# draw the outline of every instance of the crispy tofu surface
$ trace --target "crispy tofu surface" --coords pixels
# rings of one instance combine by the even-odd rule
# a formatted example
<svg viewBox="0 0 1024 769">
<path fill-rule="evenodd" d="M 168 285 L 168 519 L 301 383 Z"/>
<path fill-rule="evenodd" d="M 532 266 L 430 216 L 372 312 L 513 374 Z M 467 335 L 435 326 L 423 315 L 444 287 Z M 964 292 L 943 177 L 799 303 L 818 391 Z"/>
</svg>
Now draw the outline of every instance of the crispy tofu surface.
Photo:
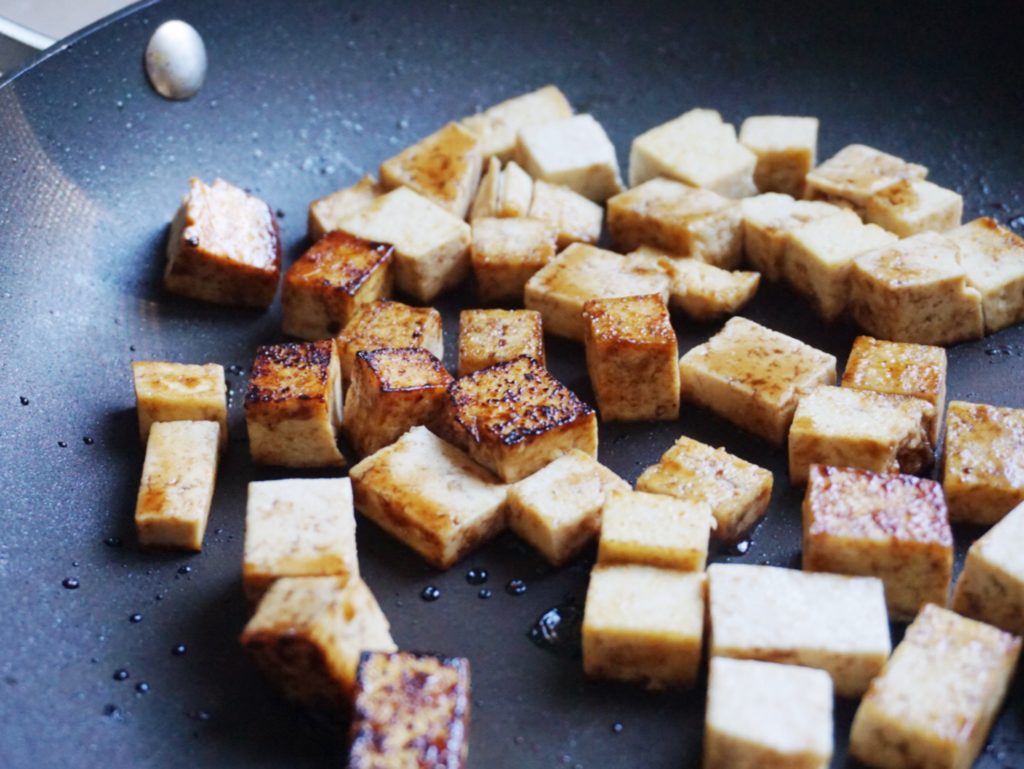
<svg viewBox="0 0 1024 769">
<path fill-rule="evenodd" d="M 350 381 L 355 364 L 355 356 L 359 351 L 387 348 L 399 348 L 420 347 L 429 351 L 438 359 L 443 359 L 442 317 L 436 309 L 429 307 L 416 307 L 394 301 L 376 301 L 357 309 L 351 320 L 342 330 L 335 341 L 340 359 L 341 370 L 346 384 Z"/>
<path fill-rule="evenodd" d="M 459 376 L 465 376 L 481 369 L 525 355 L 544 365 L 545 360 L 542 317 L 539 312 L 528 310 L 464 310 L 460 313 L 459 332 Z"/>
</svg>

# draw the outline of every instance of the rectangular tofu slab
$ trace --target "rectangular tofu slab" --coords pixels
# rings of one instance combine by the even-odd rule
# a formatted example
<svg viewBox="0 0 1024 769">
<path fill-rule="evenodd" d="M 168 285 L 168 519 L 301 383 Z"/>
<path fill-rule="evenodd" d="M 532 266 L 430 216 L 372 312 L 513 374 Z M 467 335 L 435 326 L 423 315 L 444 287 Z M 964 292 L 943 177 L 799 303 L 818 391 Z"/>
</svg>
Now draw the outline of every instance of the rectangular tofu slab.
<svg viewBox="0 0 1024 769">
<path fill-rule="evenodd" d="M 440 313 L 432 307 L 416 307 L 393 301 L 376 301 L 359 308 L 335 340 L 344 382 L 347 387 L 351 379 L 357 353 L 384 348 L 405 348 L 416 347 L 426 349 L 439 359 L 443 359 L 442 319 Z"/>
<path fill-rule="evenodd" d="M 1024 503 L 1021 503 L 985 534 L 971 545 L 953 597 L 952 608 L 962 615 L 985 622 L 1019 636 L 1024 635 L 1024 559 L 1020 558 L 1024 550 Z"/>
<path fill-rule="evenodd" d="M 518 134 L 515 154 L 516 162 L 534 179 L 562 185 L 599 204 L 623 189 L 615 149 L 602 126 L 590 114 L 579 114 L 559 120 L 522 128 Z"/>
<path fill-rule="evenodd" d="M 882 191 L 904 180 L 925 179 L 929 170 L 923 166 L 907 162 L 898 157 L 865 145 L 853 144 L 846 147 L 807 174 L 806 196 L 811 199 L 831 201 L 854 209 L 859 215 L 863 214 L 868 200 Z"/>
<path fill-rule="evenodd" d="M 628 486 L 620 491 L 615 491 L 606 498 L 602 515 L 598 555 L 598 564 L 606 565 L 637 564 L 684 571 L 699 572 L 705 569 L 710 535 L 715 523 L 708 503 L 679 499 L 669 496 L 630 490 Z"/>
<path fill-rule="evenodd" d="M 931 604 L 926 606 L 907 630 L 905 636 L 862 701 L 855 716 L 850 736 L 850 755 L 877 769 L 902 769 L 913 766 L 941 769 L 970 769 L 983 746 L 1011 682 L 1020 653 L 1021 639 Z"/>
<path fill-rule="evenodd" d="M 372 175 L 366 175 L 354 185 L 340 190 L 310 203 L 308 214 L 307 235 L 310 242 L 315 242 L 331 231 L 337 230 L 341 221 L 349 215 L 361 209 L 386 192 Z"/>
<path fill-rule="evenodd" d="M 836 694 L 843 697 L 859 697 L 866 691 L 871 680 L 882 668 L 892 649 L 882 581 L 876 578 L 810 573 L 784 568 L 735 564 L 713 564 L 708 568 L 709 612 L 711 627 L 710 655 L 788 663 L 825 670 L 832 678 Z"/>
<path fill-rule="evenodd" d="M 1024 239 L 990 218 L 982 217 L 947 233 L 960 249 L 960 262 L 966 272 L 968 283 L 981 294 L 986 333 L 991 333 L 1024 320 Z"/>
<path fill-rule="evenodd" d="M 563 185 L 553 184 L 538 180 L 533 185 L 533 191 L 528 211 L 528 217 L 547 223 L 557 230 L 557 248 L 563 249 L 574 243 L 594 244 L 599 239 L 605 210 L 599 205 Z"/>
<path fill-rule="evenodd" d="M 871 196 L 865 204 L 864 215 L 866 221 L 876 224 L 901 237 L 906 237 L 926 231 L 945 232 L 961 225 L 964 198 L 958 193 L 922 179 L 905 179 Z"/>
<path fill-rule="evenodd" d="M 751 266 L 773 282 L 783 277 L 785 252 L 790 234 L 802 225 L 820 219 L 842 213 L 845 209 L 820 201 L 795 200 L 792 196 L 779 193 L 767 193 L 743 199 L 739 203 L 743 221 L 743 242 L 747 260 Z"/>
<path fill-rule="evenodd" d="M 739 135 L 739 142 L 757 156 L 757 164 L 754 171 L 754 182 L 760 192 L 779 192 L 798 198 L 803 196 L 806 174 L 816 165 L 819 120 L 812 117 L 765 115 L 749 117 L 742 124 Z"/>
<path fill-rule="evenodd" d="M 514 155 L 517 135 L 524 128 L 571 117 L 573 113 L 572 106 L 559 88 L 553 85 L 547 85 L 535 91 L 512 98 L 492 106 L 483 112 L 464 118 L 461 125 L 477 135 L 485 159 L 495 156 L 503 162 L 508 161 Z"/>
<path fill-rule="evenodd" d="M 464 310 L 460 313 L 459 330 L 459 376 L 465 376 L 481 369 L 525 355 L 544 365 L 545 361 L 542 318 L 539 312 L 528 310 L 514 310 L 493 309 L 489 310 Z"/>
<path fill-rule="evenodd" d="M 211 421 L 173 421 L 155 423 L 150 430 L 135 511 L 135 521 L 139 544 L 144 547 L 165 547 L 201 551 L 213 495 L 219 457 L 218 446 L 219 424 Z"/>
<path fill-rule="evenodd" d="M 558 231 L 554 225 L 536 219 L 519 217 L 515 218 L 481 218 L 473 221 L 470 258 L 479 299 L 485 303 L 508 302 L 522 303 L 524 289 L 528 280 L 555 256 Z"/>
<path fill-rule="evenodd" d="M 132 367 L 140 436 L 143 443 L 147 441 L 152 424 L 156 422 L 181 421 L 214 421 L 220 425 L 219 437 L 221 449 L 227 446 L 227 408 L 224 369 L 220 364 L 197 365 L 157 361 L 134 361 Z"/>
</svg>

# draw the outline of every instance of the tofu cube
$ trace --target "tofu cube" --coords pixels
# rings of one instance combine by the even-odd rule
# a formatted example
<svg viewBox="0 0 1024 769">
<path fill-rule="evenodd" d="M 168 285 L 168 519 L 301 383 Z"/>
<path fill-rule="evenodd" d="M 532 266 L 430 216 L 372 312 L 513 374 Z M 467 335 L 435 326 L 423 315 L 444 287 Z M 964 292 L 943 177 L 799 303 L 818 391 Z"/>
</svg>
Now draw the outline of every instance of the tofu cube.
<svg viewBox="0 0 1024 769">
<path fill-rule="evenodd" d="M 537 550 L 552 565 L 559 566 L 567 563 L 595 538 L 601 528 L 602 510 L 610 493 L 630 489 L 629 484 L 584 452 L 571 450 L 509 488 L 508 503 L 508 520 L 511 530 Z"/>
<path fill-rule="evenodd" d="M 245 592 L 251 605 L 255 605 L 275 581 L 284 577 L 359 577 L 359 567 L 355 534 L 356 530 L 351 483 L 348 478 L 322 478 L 318 479 L 293 479 L 253 482 L 249 483 L 246 509 L 242 575 Z"/>
<path fill-rule="evenodd" d="M 883 586 L 880 579 L 805 572 L 778 567 L 735 564 L 712 564 L 707 570 L 711 642 L 710 655 L 799 665 L 825 670 L 831 677 L 837 696 L 856 698 L 866 691 L 871 680 L 882 668 L 892 649 Z"/>
<path fill-rule="evenodd" d="M 553 377 L 542 364 L 527 356 L 520 357 L 483 369 L 458 380 L 450 387 L 444 417 L 447 429 L 457 444 L 465 448 L 474 460 L 494 472 L 506 483 L 519 481 L 573 448 L 597 457 L 597 421 L 593 410 Z"/>
<path fill-rule="evenodd" d="M 141 442 L 146 443 L 152 424 L 156 422 L 183 421 L 214 421 L 220 425 L 219 437 L 221 450 L 226 448 L 228 435 L 226 389 L 223 366 L 216 364 L 195 365 L 157 361 L 134 361 L 132 367 Z"/>
<path fill-rule="evenodd" d="M 905 179 L 878 192 L 866 201 L 864 209 L 865 220 L 878 225 L 902 238 L 927 231 L 944 232 L 960 226 L 963 212 L 963 197 L 956 192 L 922 179 Z"/>
<path fill-rule="evenodd" d="M 352 318 L 335 340 L 344 381 L 346 385 L 351 381 L 357 352 L 387 348 L 407 348 L 414 347 L 426 349 L 439 359 L 443 359 L 442 317 L 436 309 L 429 307 L 416 307 L 393 301 L 376 301 L 357 309 Z"/>
<path fill-rule="evenodd" d="M 333 340 L 258 347 L 245 398 L 245 414 L 252 460 L 257 463 L 290 467 L 305 467 L 344 466 L 346 460 L 336 445 L 336 433 L 341 424 L 342 400 L 342 384 L 338 359 Z"/>
<path fill-rule="evenodd" d="M 314 244 L 286 271 L 282 295 L 283 329 L 286 334 L 311 340 L 334 337 L 347 324 L 358 307 L 380 299 L 390 293 L 392 282 L 391 265 L 394 252 L 393 246 L 364 241 L 340 231 L 332 231 Z"/>
<path fill-rule="evenodd" d="M 372 593 L 359 577 L 318 577 L 288 577 L 277 580 L 267 591 L 241 635 L 240 642 L 258 669 L 291 701 L 310 706 L 329 706 L 343 711 L 349 708 L 355 693 L 356 675 L 360 657 L 364 651 L 396 652 L 388 621 Z"/>
<path fill-rule="evenodd" d="M 679 387 L 678 346 L 667 308 L 661 296 L 650 294 L 641 296 L 589 300 L 583 307 L 584 339 L 587 367 L 601 417 L 605 421 L 634 421 L 673 420 L 679 417 Z"/>
<path fill-rule="evenodd" d="M 615 149 L 601 125 L 590 114 L 581 114 L 555 121 L 524 127 L 519 132 L 516 145 L 516 162 L 534 179 L 565 186 L 594 202 L 601 203 L 623 189 Z"/>
<path fill-rule="evenodd" d="M 819 122 L 817 118 L 768 115 L 748 117 L 740 127 L 739 142 L 757 156 L 757 162 L 754 172 L 754 182 L 760 192 L 774 192 L 788 194 L 796 198 L 803 197 L 806 175 L 816 164 L 817 141 Z"/>
<path fill-rule="evenodd" d="M 740 207 L 743 219 L 743 241 L 748 262 L 769 280 L 776 281 L 783 277 L 785 251 L 791 233 L 803 224 L 841 213 L 843 209 L 828 203 L 817 201 L 795 200 L 790 196 L 778 193 L 768 193 L 741 200 Z"/>
<path fill-rule="evenodd" d="M 608 201 L 608 227 L 611 240 L 620 250 L 627 251 L 646 245 L 662 249 L 676 256 L 690 257 L 717 266 L 730 269 L 738 267 L 741 259 L 743 230 L 741 211 L 737 204 L 709 190 L 695 189 L 679 182 L 657 178 L 617 195 Z"/>
<path fill-rule="evenodd" d="M 482 302 L 521 302 L 525 285 L 529 279 L 555 256 L 556 250 L 557 231 L 555 227 L 542 221 L 526 218 L 483 218 L 473 221 L 470 259 L 479 297 Z"/>
<path fill-rule="evenodd" d="M 766 662 L 715 657 L 710 660 L 704 740 L 703 769 L 736 769 L 740 767 L 771 767 L 775 769 L 829 769 L 833 750 L 833 688 L 828 673 L 810 668 Z"/>
<path fill-rule="evenodd" d="M 855 258 L 863 253 L 893 244 L 898 240 L 896 236 L 873 224 L 864 225 L 852 211 L 844 211 L 839 214 L 811 221 L 796 228 L 790 233 L 783 257 L 783 276 L 792 288 L 809 300 L 816 312 L 827 321 L 835 321 L 845 312 L 850 292 L 850 272 Z"/>
<path fill-rule="evenodd" d="M 515 153 L 516 139 L 521 129 L 531 126 L 557 121 L 572 116 L 573 110 L 568 100 L 557 86 L 547 85 L 535 91 L 509 99 L 493 106 L 483 112 L 464 118 L 461 125 L 477 135 L 485 159 L 495 156 L 503 162 L 508 161 Z"/>
<path fill-rule="evenodd" d="M 705 578 L 703 573 L 688 573 L 639 565 L 596 566 L 592 571 L 586 598 L 582 631 L 583 668 L 588 677 L 642 684 L 651 689 L 692 686 L 696 681 L 702 655 L 705 605 Z"/>
<path fill-rule="evenodd" d="M 932 446 L 938 446 L 941 426 L 945 409 L 947 373 L 947 358 L 945 349 L 938 346 L 890 342 L 859 335 L 855 340 L 842 377 L 842 387 L 921 398 L 933 406 L 936 415 L 927 428 Z"/>
<path fill-rule="evenodd" d="M 860 704 L 853 721 L 850 738 L 850 755 L 878 769 L 902 769 L 909 766 L 942 769 L 970 769 L 981 751 L 1011 683 L 1020 653 L 1021 639 L 982 623 L 961 617 L 935 605 L 927 605 L 908 628 L 903 639 Z"/>
<path fill-rule="evenodd" d="M 469 272 L 470 227 L 466 222 L 407 187 L 398 187 L 340 221 L 338 229 L 367 241 L 392 244 L 395 249 L 393 268 L 396 287 L 419 301 L 427 302 L 461 282 Z"/>
<path fill-rule="evenodd" d="M 372 175 L 366 175 L 354 185 L 313 201 L 309 206 L 307 228 L 307 236 L 312 243 L 319 240 L 327 233 L 338 229 L 340 223 L 344 218 L 368 205 L 386 192 Z"/>
<path fill-rule="evenodd" d="M 715 538 L 727 542 L 736 541 L 756 524 L 768 509 L 773 485 L 773 476 L 771 472 L 730 454 L 721 448 L 714 448 L 682 435 L 656 464 L 646 468 L 635 483 L 638 490 L 677 498 L 689 505 L 709 505 L 716 521 L 713 530 Z"/>
<path fill-rule="evenodd" d="M 484 175 L 481 179 L 474 199 L 470 208 L 468 217 L 472 226 L 477 219 L 499 217 L 500 194 L 502 181 L 501 163 L 497 158 L 491 157 L 485 167 Z"/>
<path fill-rule="evenodd" d="M 533 185 L 533 192 L 528 212 L 530 218 L 545 222 L 554 227 L 557 232 L 557 248 L 562 249 L 576 242 L 591 244 L 596 243 L 600 236 L 604 212 L 602 207 L 565 186 L 536 181 Z"/>
<path fill-rule="evenodd" d="M 439 438 L 425 427 L 419 426 L 411 429 L 396 442 L 359 462 L 350 472 L 357 509 L 390 534 L 421 555 L 428 563 L 439 569 L 448 569 L 474 549 L 500 532 L 505 527 L 506 487 L 487 471 L 475 463 L 462 451 Z"/>
<path fill-rule="evenodd" d="M 627 258 L 613 252 L 583 244 L 573 244 L 531 277 L 525 286 L 524 301 L 526 308 L 542 313 L 545 332 L 583 342 L 584 335 L 583 307 L 588 300 L 595 299 L 658 294 L 667 302 L 669 293 L 669 276 L 660 270 L 653 270 L 647 265 L 632 262 Z"/>
<path fill-rule="evenodd" d="M 266 309 L 274 299 L 281 272 L 281 248 L 279 228 L 276 219 L 266 203 L 221 179 L 208 186 L 197 178 L 192 178 L 186 195 L 171 224 L 167 250 L 167 263 L 164 275 L 164 286 L 172 293 L 209 302 Z"/>
<path fill-rule="evenodd" d="M 355 369 L 345 402 L 344 434 L 360 456 L 367 456 L 396 441 L 413 426 L 435 426 L 440 416 L 452 377 L 433 354 L 422 348 L 384 348 L 357 353 Z"/>
<path fill-rule="evenodd" d="M 883 190 L 904 180 L 923 179 L 928 175 L 928 169 L 920 165 L 909 163 L 900 158 L 865 145 L 851 144 L 807 174 L 806 181 L 806 196 L 811 199 L 829 201 L 851 208 L 860 215 L 864 214 L 867 201 Z"/>
<path fill-rule="evenodd" d="M 613 492 L 606 499 L 602 514 L 598 555 L 598 563 L 602 565 L 638 564 L 681 571 L 700 572 L 704 570 L 707 557 L 710 534 L 715 522 L 710 507 L 706 502 L 688 501 L 664 495 L 627 489 Z"/>
<path fill-rule="evenodd" d="M 691 186 L 707 189 L 729 198 L 740 198 L 757 193 L 753 178 L 758 156 L 738 142 L 734 127 L 723 122 L 719 112 L 706 109 L 693 109 L 677 118 L 651 129 L 635 138 L 631 146 L 629 173 L 629 186 L 635 187 L 657 177 L 675 180 Z"/>
<path fill-rule="evenodd" d="M 166 547 L 201 551 L 217 475 L 219 424 L 211 421 L 172 421 L 154 423 L 149 434 L 136 506 L 135 521 L 139 544 L 144 547 Z"/>
<path fill-rule="evenodd" d="M 1006 408 L 951 400 L 948 410 L 943 455 L 943 485 L 952 521 L 985 525 L 997 523 L 1014 507 L 1024 501 L 1024 409 Z"/>
<path fill-rule="evenodd" d="M 885 475 L 863 470 L 812 465 L 803 506 L 803 570 L 878 577 L 883 581 L 890 618 L 896 621 L 910 621 L 926 603 L 946 604 L 951 584 L 953 560 L 953 538 L 941 485 L 933 481 L 906 475 Z"/>
<path fill-rule="evenodd" d="M 545 359 L 542 319 L 540 313 L 530 310 L 496 310 L 464 310 L 460 313 L 459 332 L 459 352 L 458 375 L 462 377 L 484 368 L 525 355 L 544 365 Z"/>
<path fill-rule="evenodd" d="M 451 658 L 406 652 L 364 652 L 357 671 L 348 769 L 385 769 L 389 767 L 444 767 L 448 769 L 465 769 L 468 751 L 468 739 L 471 705 L 470 664 L 466 658 Z"/>
<path fill-rule="evenodd" d="M 1024 320 L 1024 239 L 986 216 L 975 220 L 947 234 L 959 246 L 961 263 L 966 273 L 969 285 L 981 293 L 985 331 L 991 333 Z"/>
<path fill-rule="evenodd" d="M 735 317 L 726 322 L 722 330 L 707 342 L 691 349 L 680 360 L 682 399 L 701 405 L 739 426 L 775 444 L 784 444 L 799 399 L 818 384 L 834 384 L 836 380 L 836 358 L 798 340 L 741 317 Z"/>
<path fill-rule="evenodd" d="M 469 215 L 470 222 L 474 225 L 477 219 L 489 218 L 524 217 L 528 215 L 533 193 L 533 179 L 517 164 L 511 160 L 503 172 L 500 161 L 493 156 L 488 162 L 486 171 L 481 181 Z"/>
<path fill-rule="evenodd" d="M 899 241 L 895 244 L 862 254 L 854 260 L 850 276 L 850 306 L 854 320 L 871 335 L 893 341 L 942 345 L 983 337 L 984 331 L 981 294 L 969 284 L 956 242 L 939 233 L 922 233 Z"/>
<path fill-rule="evenodd" d="M 1015 508 L 970 547 L 953 596 L 952 607 L 958 613 L 987 623 L 1019 636 L 1024 634 L 1024 560 L 1019 556 L 1024 549 L 1024 502 Z"/>
</svg>

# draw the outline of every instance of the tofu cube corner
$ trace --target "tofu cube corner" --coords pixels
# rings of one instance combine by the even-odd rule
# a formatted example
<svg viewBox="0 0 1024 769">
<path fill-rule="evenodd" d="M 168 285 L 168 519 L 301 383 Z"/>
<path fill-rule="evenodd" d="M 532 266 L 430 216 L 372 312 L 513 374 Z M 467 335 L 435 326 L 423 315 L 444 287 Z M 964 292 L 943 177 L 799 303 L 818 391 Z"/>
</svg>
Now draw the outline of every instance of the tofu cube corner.
<svg viewBox="0 0 1024 769">
<path fill-rule="evenodd" d="M 353 185 L 311 202 L 308 210 L 307 236 L 310 241 L 315 243 L 329 232 L 337 230 L 341 221 L 346 217 L 364 207 L 386 192 L 373 176 L 366 175 Z"/>
<path fill-rule="evenodd" d="M 564 249 L 573 243 L 595 244 L 600 237 L 604 215 L 603 207 L 563 185 L 553 184 L 538 180 L 533 185 L 533 192 L 528 211 L 529 218 L 545 222 L 556 229 L 556 249 Z"/>
<path fill-rule="evenodd" d="M 143 444 L 147 441 L 152 424 L 156 422 L 181 421 L 214 421 L 220 425 L 219 441 L 222 450 L 227 447 L 228 434 L 226 388 L 224 370 L 220 364 L 195 365 L 158 361 L 134 361 L 132 367 L 140 435 Z"/>
</svg>

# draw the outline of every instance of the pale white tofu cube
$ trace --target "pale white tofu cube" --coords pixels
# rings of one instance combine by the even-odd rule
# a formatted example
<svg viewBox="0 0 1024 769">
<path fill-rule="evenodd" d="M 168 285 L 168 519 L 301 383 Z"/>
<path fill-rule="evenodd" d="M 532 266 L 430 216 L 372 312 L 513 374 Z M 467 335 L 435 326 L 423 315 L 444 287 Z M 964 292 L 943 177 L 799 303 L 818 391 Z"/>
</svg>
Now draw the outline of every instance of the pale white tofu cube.
<svg viewBox="0 0 1024 769">
<path fill-rule="evenodd" d="M 665 495 L 627 489 L 608 494 L 602 514 L 598 555 L 598 563 L 602 565 L 638 564 L 684 571 L 703 571 L 707 558 L 710 533 L 715 524 L 710 505 L 699 501 L 688 501 Z"/>
<path fill-rule="evenodd" d="M 566 186 L 588 199 L 599 203 L 623 190 L 615 149 L 601 125 L 590 114 L 581 114 L 561 120 L 520 129 L 516 147 L 516 161 L 535 179 Z"/>
<path fill-rule="evenodd" d="M 349 215 L 363 208 L 385 192 L 385 190 L 372 175 L 366 175 L 354 185 L 313 201 L 309 206 L 307 230 L 308 239 L 315 242 L 329 232 L 337 230 L 340 222 Z"/>
<path fill-rule="evenodd" d="M 497 215 L 503 217 L 523 217 L 529 214 L 531 203 L 534 193 L 534 183 L 532 177 L 521 167 L 513 161 L 509 161 L 502 173 L 497 209 Z"/>
<path fill-rule="evenodd" d="M 537 219 L 555 227 L 557 231 L 557 245 L 560 250 L 576 242 L 591 244 L 596 243 L 600 235 L 604 212 L 601 206 L 564 186 L 538 181 L 533 184 L 532 196 L 528 212 L 530 218 Z"/>
<path fill-rule="evenodd" d="M 807 174 L 806 180 L 807 184 L 806 196 L 811 199 L 827 200 L 851 207 L 861 215 L 864 211 L 867 201 L 881 191 L 903 180 L 924 179 L 929 171 L 926 167 L 907 162 L 900 158 L 865 145 L 851 144 Z"/>
<path fill-rule="evenodd" d="M 743 237 L 744 247 L 749 263 L 769 280 L 776 281 L 782 279 L 784 256 L 790 233 L 805 223 L 842 213 L 843 209 L 825 202 L 798 200 L 780 193 L 767 193 L 743 199 L 740 203 L 744 230 Z"/>
<path fill-rule="evenodd" d="M 472 225 L 479 219 L 499 216 L 499 202 L 502 183 L 501 163 L 497 158 L 491 157 L 486 166 L 467 217 Z"/>
<path fill-rule="evenodd" d="M 868 199 L 864 208 L 864 220 L 878 225 L 901 237 L 906 237 L 926 231 L 944 232 L 961 225 L 964 198 L 958 193 L 922 179 L 903 180 L 880 191 Z"/>
<path fill-rule="evenodd" d="M 770 115 L 749 117 L 742 123 L 738 140 L 758 157 L 754 173 L 754 182 L 760 192 L 779 192 L 802 198 L 807 173 L 815 166 L 819 123 L 818 118 Z"/>
<path fill-rule="evenodd" d="M 969 285 L 979 291 L 982 298 L 985 332 L 991 333 L 1024 320 L 1024 239 L 990 218 L 984 217 L 975 220 L 949 233 L 950 238 L 960 247 L 960 262 L 964 267 Z"/>
<path fill-rule="evenodd" d="M 986 533 L 972 544 L 969 550 L 953 596 L 952 608 L 961 614 L 987 623 L 1019 636 L 1024 635 L 1024 560 L 1020 557 L 1024 549 L 1024 503 L 1021 503 Z"/>
<path fill-rule="evenodd" d="M 461 125 L 478 136 L 485 159 L 496 156 L 503 162 L 509 160 L 514 153 L 517 135 L 522 128 L 572 117 L 573 110 L 565 95 L 555 85 L 547 85 L 535 91 L 512 98 L 492 106 L 483 112 L 464 118 Z"/>
</svg>

